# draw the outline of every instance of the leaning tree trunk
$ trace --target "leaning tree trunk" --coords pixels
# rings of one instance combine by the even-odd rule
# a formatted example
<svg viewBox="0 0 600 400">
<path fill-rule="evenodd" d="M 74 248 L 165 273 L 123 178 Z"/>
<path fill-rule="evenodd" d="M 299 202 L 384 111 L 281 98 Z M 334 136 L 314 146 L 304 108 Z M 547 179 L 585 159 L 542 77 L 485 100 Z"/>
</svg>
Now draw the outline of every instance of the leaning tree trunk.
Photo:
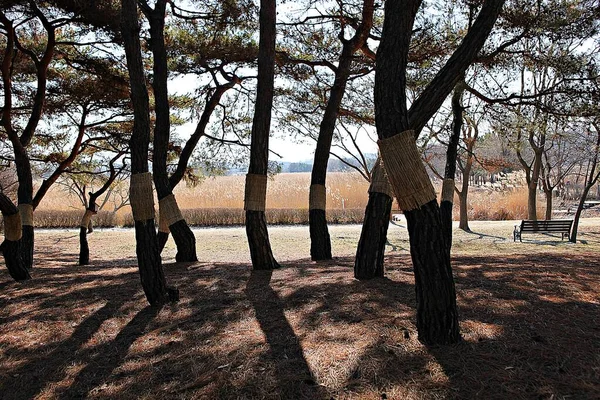
<svg viewBox="0 0 600 400">
<path fill-rule="evenodd" d="M 95 203 L 94 199 L 90 199 L 89 205 L 86 209 L 81 221 L 79 229 L 80 229 L 79 235 L 80 241 L 79 266 L 87 265 L 90 263 L 89 250 L 89 246 L 87 238 L 87 235 L 90 229 L 91 223 L 91 219 L 97 212 Z"/>
<path fill-rule="evenodd" d="M 2 244 L 2 250 L 5 260 L 5 264 L 12 278 L 17 281 L 23 281 L 31 278 L 28 270 L 23 262 L 21 255 L 22 224 L 19 210 L 6 195 L 0 192 L 0 210 L 3 216 L 5 241 Z"/>
<path fill-rule="evenodd" d="M 452 242 L 452 226 L 453 204 L 455 185 L 454 179 L 456 174 L 456 167 L 458 147 L 463 121 L 463 113 L 462 98 L 465 88 L 464 77 L 457 85 L 453 94 L 451 102 L 452 111 L 453 115 L 452 132 L 450 136 L 446 154 L 446 164 L 441 195 L 440 210 L 444 234 L 446 238 L 447 248 L 448 253 L 450 253 Z"/>
<path fill-rule="evenodd" d="M 167 170 L 167 156 L 170 134 L 170 119 L 167 81 L 168 77 L 167 55 L 165 46 L 164 29 L 166 6 L 167 0 L 160 0 L 156 2 L 154 10 L 148 13 L 150 25 L 151 47 L 154 58 L 153 68 L 154 76 L 152 84 L 154 90 L 156 119 L 154 131 L 153 168 L 155 185 L 159 202 L 159 210 L 161 217 L 168 225 L 177 247 L 176 261 L 192 262 L 197 261 L 195 237 L 182 215 L 172 192 Z M 162 246 L 159 242 L 159 251 L 164 247 L 164 229 L 161 235 Z"/>
<path fill-rule="evenodd" d="M 417 324 L 420 340 L 427 344 L 438 344 L 453 343 L 460 339 L 454 284 L 445 237 L 442 231 L 440 212 L 435 193 L 416 147 L 416 135 L 440 106 L 459 80 L 484 44 L 502 8 L 504 0 L 486 0 L 475 21 L 462 42 L 440 71 L 407 111 L 406 84 L 406 71 L 408 64 L 408 54 L 415 17 L 421 4 L 421 0 L 385 1 L 385 16 L 382 36 L 377 55 L 377 68 L 375 78 L 375 111 L 377 132 L 380 139 L 379 147 L 387 174 L 401 209 L 403 209 L 407 219 L 416 286 L 417 300 Z M 359 249 L 358 257 L 376 258 L 376 249 L 363 246 Z M 388 216 L 378 215 L 378 220 L 383 221 Z"/>
<path fill-rule="evenodd" d="M 270 270 L 280 267 L 273 256 L 268 234 L 265 213 L 267 178 L 269 137 L 274 86 L 274 72 L 276 25 L 276 0 L 261 0 L 259 21 L 260 25 L 258 64 L 258 79 L 257 96 L 251 134 L 251 142 L 250 163 L 245 185 L 245 197 L 246 231 L 254 270 Z"/>
<path fill-rule="evenodd" d="M 311 176 L 311 182 L 309 200 L 309 227 L 311 243 L 310 255 L 312 260 L 328 260 L 332 258 L 330 236 L 328 230 L 326 216 L 326 182 L 327 168 L 337 117 L 351 71 L 351 67 L 354 53 L 365 44 L 372 25 L 374 6 L 374 0 L 365 0 L 363 3 L 362 20 L 353 37 L 348 40 L 343 40 L 343 48 L 338 60 L 338 65 L 335 71 L 334 83 L 331 88 L 323 117 L 320 125 Z"/>
<path fill-rule="evenodd" d="M 357 252 L 354 265 L 354 278 L 362 280 L 383 277 L 385 273 L 383 259 L 384 257 L 387 232 L 389 225 L 389 218 L 393 202 L 393 190 L 390 184 L 382 162 L 379 157 L 373 169 L 370 187 L 369 188 L 369 203 L 365 215 Z M 366 248 L 370 248 L 375 249 L 375 258 L 371 258 L 372 254 L 360 250 Z M 378 215 L 387 215 L 386 221 L 379 221 Z"/>
<path fill-rule="evenodd" d="M 467 232 L 471 232 L 469 225 L 468 210 L 468 181 L 467 179 L 466 191 L 464 181 L 463 182 L 463 190 L 459 194 L 459 228 Z"/>
<path fill-rule="evenodd" d="M 130 201 L 135 222 L 136 244 L 136 252 L 142 285 L 148 302 L 153 306 L 160 306 L 168 300 L 178 300 L 178 293 L 176 289 L 168 289 L 162 266 L 154 222 L 154 205 L 151 175 L 148 171 L 148 153 L 150 137 L 150 118 L 149 99 L 146 87 L 139 36 L 140 30 L 137 14 L 137 2 L 133 0 L 122 0 L 122 32 L 131 86 L 131 96 L 134 112 L 134 126 L 130 141 L 131 159 Z"/>
<path fill-rule="evenodd" d="M 552 218 L 553 204 L 553 191 L 554 190 L 550 189 L 548 190 L 544 190 L 545 198 L 546 202 L 545 219 L 546 220 L 551 220 Z"/>
<path fill-rule="evenodd" d="M 577 242 L 578 226 L 584 206 L 586 200 L 592 185 L 586 184 L 580 198 L 576 212 L 574 216 L 574 220 L 569 238 L 570 242 L 575 243 Z"/>
</svg>

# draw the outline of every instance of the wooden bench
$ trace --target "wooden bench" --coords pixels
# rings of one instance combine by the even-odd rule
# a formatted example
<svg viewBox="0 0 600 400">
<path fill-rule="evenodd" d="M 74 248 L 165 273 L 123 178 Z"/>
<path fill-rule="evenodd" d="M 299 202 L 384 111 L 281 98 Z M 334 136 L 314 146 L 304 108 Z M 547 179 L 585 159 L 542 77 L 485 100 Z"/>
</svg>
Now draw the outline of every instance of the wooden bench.
<svg viewBox="0 0 600 400">
<path fill-rule="evenodd" d="M 522 241 L 521 237 L 522 233 L 531 233 L 548 232 L 561 233 L 561 240 L 564 240 L 565 235 L 569 240 L 573 220 L 541 220 L 537 221 L 527 220 L 523 220 L 520 225 L 516 225 L 513 234 L 515 242 L 517 238 Z"/>
</svg>

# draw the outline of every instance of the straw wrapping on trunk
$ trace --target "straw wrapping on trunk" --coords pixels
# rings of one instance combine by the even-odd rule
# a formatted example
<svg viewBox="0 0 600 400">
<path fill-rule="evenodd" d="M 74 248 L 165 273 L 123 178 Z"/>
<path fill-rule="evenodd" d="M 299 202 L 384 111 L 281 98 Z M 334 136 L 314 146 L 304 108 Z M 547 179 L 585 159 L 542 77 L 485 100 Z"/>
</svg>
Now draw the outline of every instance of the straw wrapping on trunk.
<svg viewBox="0 0 600 400">
<path fill-rule="evenodd" d="M 3 215 L 4 225 L 4 229 L 5 239 L 9 241 L 17 241 L 21 239 L 22 235 L 22 222 L 21 218 L 20 213 L 9 215 Z"/>
<path fill-rule="evenodd" d="M 319 184 L 314 184 L 310 186 L 309 195 L 309 210 L 317 209 L 320 210 L 326 210 L 326 199 L 327 195 L 326 186 Z"/>
<path fill-rule="evenodd" d="M 167 224 L 167 228 L 168 227 L 177 222 L 184 219 L 173 194 L 171 194 L 159 200 L 159 231 L 161 223 Z"/>
<path fill-rule="evenodd" d="M 34 226 L 33 211 L 33 206 L 30 204 L 19 204 L 18 206 L 22 225 L 27 226 Z"/>
<path fill-rule="evenodd" d="M 144 221 L 154 219 L 155 214 L 152 181 L 152 174 L 148 172 L 131 175 L 129 192 L 130 196 L 130 202 L 134 219 L 136 221 Z"/>
<path fill-rule="evenodd" d="M 86 209 L 86 210 L 82 218 L 80 225 L 80 227 L 87 228 L 91 220 L 92 216 L 96 214 L 97 213 L 89 209 Z"/>
<path fill-rule="evenodd" d="M 377 141 L 389 180 L 394 190 L 400 209 L 406 211 L 417 209 L 431 201 L 436 199 L 436 193 L 422 161 L 415 141 L 414 131 L 410 130 L 401 133 L 389 138 Z"/>
<path fill-rule="evenodd" d="M 452 203 L 454 198 L 455 184 L 454 179 L 448 178 L 447 178 L 443 180 L 441 197 L 441 201 L 446 201 Z"/>
<path fill-rule="evenodd" d="M 245 187 L 244 210 L 251 211 L 265 211 L 266 205 L 267 179 L 267 175 L 257 174 L 246 174 Z"/>
<path fill-rule="evenodd" d="M 391 185 L 387 176 L 383 162 L 379 156 L 373 169 L 371 177 L 371 182 L 368 191 L 370 193 L 376 192 L 385 194 L 393 199 L 394 195 L 393 189 Z"/>
</svg>

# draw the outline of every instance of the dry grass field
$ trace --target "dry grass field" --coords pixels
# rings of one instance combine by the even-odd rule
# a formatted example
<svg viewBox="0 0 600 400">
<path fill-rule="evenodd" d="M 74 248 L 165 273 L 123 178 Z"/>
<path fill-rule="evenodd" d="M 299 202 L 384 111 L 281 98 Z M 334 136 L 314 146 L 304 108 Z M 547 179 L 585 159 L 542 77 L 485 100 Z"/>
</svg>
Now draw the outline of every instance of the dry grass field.
<svg viewBox="0 0 600 400">
<path fill-rule="evenodd" d="M 179 204 L 188 223 L 193 226 L 219 226 L 242 225 L 244 221 L 243 203 L 244 189 L 244 175 L 207 178 L 197 187 L 187 187 L 183 184 L 176 188 L 175 193 Z M 308 191 L 310 184 L 310 173 L 285 173 L 274 176 L 268 183 L 267 202 L 267 219 L 270 224 L 308 224 Z M 329 173 L 327 183 L 327 196 L 328 220 L 333 223 L 361 223 L 368 198 L 368 183 L 357 173 Z M 527 203 L 527 195 L 524 187 L 514 191 L 501 192 L 472 188 L 470 195 L 469 217 L 473 220 L 502 220 L 521 219 L 526 217 Z M 76 197 L 67 193 L 59 186 L 54 186 L 36 210 L 35 217 L 37 227 L 78 227 L 83 211 L 82 206 Z M 94 219 L 97 226 L 132 226 L 133 222 L 129 206 L 120 209 L 116 214 L 110 212 L 113 208 L 113 204 L 110 200 L 104 209 Z M 543 199 L 540 194 L 539 205 L 539 213 L 543 213 Z M 458 219 L 458 206 L 455 209 L 455 219 Z M 441 184 L 435 183 L 436 189 L 441 190 Z M 126 186 L 120 193 L 126 193 Z M 458 205 L 458 198 L 454 201 Z"/>
<path fill-rule="evenodd" d="M 243 228 L 195 228 L 201 263 L 174 263 L 174 247 L 170 241 L 163 259 L 167 280 L 181 290 L 181 302 L 158 309 L 148 308 L 139 284 L 132 229 L 99 229 L 89 236 L 92 266 L 76 267 L 78 238 L 76 230 L 40 230 L 36 235 L 36 258 L 32 281 L 20 284 L 11 281 L 4 269 L 0 273 L 0 398 L 7 399 L 506 399 L 600 399 L 600 270 L 597 262 L 600 251 L 600 219 L 582 220 L 580 241 L 573 245 L 553 235 L 526 235 L 523 243 L 512 243 L 512 221 L 472 223 L 473 234 L 454 230 L 453 260 L 463 340 L 458 345 L 428 348 L 419 343 L 416 337 L 414 287 L 406 231 L 402 224 L 391 224 L 386 259 L 386 278 L 361 283 L 352 278 L 352 257 L 360 230 L 358 225 L 331 226 L 335 260 L 316 264 L 308 259 L 307 227 L 272 227 L 270 232 L 275 254 L 284 267 L 273 272 L 251 272 Z"/>
</svg>

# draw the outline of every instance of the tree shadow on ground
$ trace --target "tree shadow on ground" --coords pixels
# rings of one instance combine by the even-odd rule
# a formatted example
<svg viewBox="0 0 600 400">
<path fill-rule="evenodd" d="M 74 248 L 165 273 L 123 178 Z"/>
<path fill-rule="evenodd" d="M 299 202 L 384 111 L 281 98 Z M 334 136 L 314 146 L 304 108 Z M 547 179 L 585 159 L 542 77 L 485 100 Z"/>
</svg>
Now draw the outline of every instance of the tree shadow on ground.
<svg viewBox="0 0 600 400">
<path fill-rule="evenodd" d="M 269 348 L 268 354 L 262 355 L 266 362 L 272 364 L 279 384 L 280 398 L 315 399 L 324 397 L 325 393 L 318 385 L 304 356 L 303 350 L 293 329 L 288 322 L 284 312 L 284 305 L 278 295 L 270 286 L 273 271 L 252 271 L 246 287 L 246 293 L 254 308 L 257 321 L 265 335 Z"/>
<path fill-rule="evenodd" d="M 352 257 L 339 258 L 326 263 L 313 263 L 306 259 L 290 262 L 274 272 L 251 272 L 249 264 L 179 263 L 165 265 L 167 280 L 181 290 L 181 303 L 165 307 L 157 314 L 146 308 L 135 269 L 125 266 L 80 268 L 52 265 L 39 268 L 37 281 L 26 285 L 9 284 L 0 295 L 0 396 L 7 399 L 36 398 L 188 398 L 227 399 L 250 398 L 278 399 L 297 398 L 318 399 L 383 398 L 393 399 L 454 398 L 519 399 L 560 397 L 593 398 L 599 394 L 600 330 L 598 299 L 600 276 L 595 255 L 539 254 L 501 257 L 453 257 L 463 342 L 453 346 L 427 348 L 418 342 L 414 324 L 415 294 L 410 255 L 386 256 L 387 278 L 362 282 L 352 279 Z"/>
<path fill-rule="evenodd" d="M 388 398 L 410 398 L 419 397 L 426 393 L 424 397 L 506 399 L 594 398 L 600 394 L 600 382 L 598 375 L 600 364 L 600 309 L 597 295 L 600 272 L 590 259 L 583 256 L 559 256 L 547 254 L 496 259 L 489 257 L 457 257 L 454 261 L 461 325 L 464 340 L 457 345 L 426 348 L 415 341 L 414 325 L 410 327 L 410 337 L 399 335 L 388 322 L 379 325 L 380 339 L 364 351 L 348 384 L 339 393 L 342 398 L 349 390 L 359 398 L 367 385 L 373 385 Z M 407 292 L 408 287 L 396 284 L 393 290 Z M 387 265 L 398 262 L 398 257 Z"/>
<path fill-rule="evenodd" d="M 72 383 L 65 392 L 60 394 L 60 398 L 69 399 L 87 397 L 92 389 L 97 388 L 108 379 L 116 368 L 122 364 L 126 357 L 129 349 L 136 340 L 145 333 L 145 330 L 151 321 L 157 316 L 160 309 L 156 307 L 149 306 L 137 313 L 135 317 L 121 330 L 113 340 L 107 342 L 95 349 L 94 355 L 91 355 L 86 367 L 79 372 Z"/>
</svg>

